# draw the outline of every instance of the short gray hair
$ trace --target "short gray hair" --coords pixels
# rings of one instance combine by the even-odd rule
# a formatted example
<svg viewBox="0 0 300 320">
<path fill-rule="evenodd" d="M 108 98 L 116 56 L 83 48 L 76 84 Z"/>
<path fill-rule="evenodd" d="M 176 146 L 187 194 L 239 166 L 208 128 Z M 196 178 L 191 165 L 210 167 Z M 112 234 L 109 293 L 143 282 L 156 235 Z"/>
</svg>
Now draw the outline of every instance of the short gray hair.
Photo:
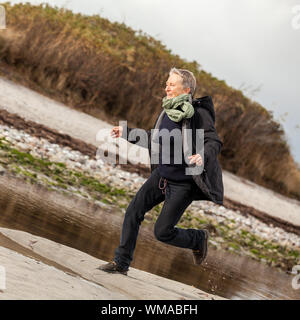
<svg viewBox="0 0 300 320">
<path fill-rule="evenodd" d="M 191 71 L 184 69 L 178 69 L 174 67 L 170 69 L 169 75 L 172 75 L 173 73 L 177 74 L 182 78 L 182 82 L 183 88 L 190 88 L 190 94 L 193 96 L 195 92 L 196 88 L 196 79 L 194 75 Z"/>
</svg>

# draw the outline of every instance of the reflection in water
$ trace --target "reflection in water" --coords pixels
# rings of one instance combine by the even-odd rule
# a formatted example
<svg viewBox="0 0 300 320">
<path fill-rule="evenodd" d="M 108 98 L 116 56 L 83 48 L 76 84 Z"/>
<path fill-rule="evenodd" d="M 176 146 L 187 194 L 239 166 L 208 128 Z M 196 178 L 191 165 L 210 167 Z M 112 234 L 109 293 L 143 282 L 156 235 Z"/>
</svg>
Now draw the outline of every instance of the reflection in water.
<svg viewBox="0 0 300 320">
<path fill-rule="evenodd" d="M 209 248 L 208 256 L 205 262 L 200 266 L 196 266 L 192 264 L 192 259 L 190 251 L 176 248 L 166 257 L 167 245 L 161 244 L 159 249 L 157 245 L 156 252 L 151 250 L 151 258 L 157 267 L 152 272 L 148 266 L 136 267 L 153 273 L 191 285 L 207 292 L 216 294 L 231 299 L 300 299 L 300 292 L 293 289 L 291 285 L 291 276 L 264 265 L 246 257 L 238 256 L 228 252 Z M 141 252 L 145 249 L 142 244 L 137 250 L 135 256 L 138 261 L 139 248 Z"/>
<path fill-rule="evenodd" d="M 207 260 L 200 267 L 193 264 L 191 250 L 174 247 L 160 242 L 153 236 L 153 226 L 147 225 L 143 221 L 139 234 L 132 267 L 191 285 L 207 292 L 212 293 L 231 299 L 300 299 L 300 290 L 294 290 L 291 285 L 293 275 L 289 275 L 264 265 L 246 257 L 242 257 L 232 253 L 209 248 Z M 99 207 L 80 199 L 69 198 L 59 194 L 48 196 L 54 192 L 44 193 L 32 186 L 26 189 L 26 196 L 20 195 L 19 184 L 10 185 L 5 188 L 0 188 L 0 225 L 4 227 L 22 230 L 83 251 L 100 259 L 108 261 L 113 258 L 115 248 L 118 246 L 120 237 L 123 215 L 112 211 L 104 211 Z"/>
</svg>

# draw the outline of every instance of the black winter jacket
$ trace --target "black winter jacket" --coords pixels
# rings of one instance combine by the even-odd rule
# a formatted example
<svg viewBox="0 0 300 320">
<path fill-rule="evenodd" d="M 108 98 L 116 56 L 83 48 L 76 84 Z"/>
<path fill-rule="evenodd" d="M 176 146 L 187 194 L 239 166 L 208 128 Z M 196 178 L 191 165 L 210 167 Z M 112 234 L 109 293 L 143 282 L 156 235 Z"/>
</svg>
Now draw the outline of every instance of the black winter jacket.
<svg viewBox="0 0 300 320">
<path fill-rule="evenodd" d="M 192 154 L 194 155 L 196 151 L 195 141 L 196 129 L 204 129 L 204 168 L 201 174 L 194 175 L 192 176 L 199 189 L 194 190 L 194 200 L 208 200 L 223 205 L 224 191 L 221 166 L 220 165 L 217 157 L 221 150 L 223 144 L 218 135 L 215 128 L 215 112 L 213 102 L 211 96 L 205 96 L 200 98 L 194 99 L 192 103 L 195 111 L 193 116 L 188 119 L 183 119 L 182 128 L 192 129 Z M 132 143 L 148 149 L 150 158 L 151 156 L 151 130 L 147 130 L 148 139 L 146 143 L 140 139 L 128 139 L 130 132 L 135 128 L 123 127 L 123 132 L 121 137 Z M 155 122 L 154 129 L 158 129 L 165 111 L 163 109 Z M 159 164 L 151 164 L 151 173 Z M 196 164 L 189 164 L 189 167 L 194 167 Z"/>
</svg>

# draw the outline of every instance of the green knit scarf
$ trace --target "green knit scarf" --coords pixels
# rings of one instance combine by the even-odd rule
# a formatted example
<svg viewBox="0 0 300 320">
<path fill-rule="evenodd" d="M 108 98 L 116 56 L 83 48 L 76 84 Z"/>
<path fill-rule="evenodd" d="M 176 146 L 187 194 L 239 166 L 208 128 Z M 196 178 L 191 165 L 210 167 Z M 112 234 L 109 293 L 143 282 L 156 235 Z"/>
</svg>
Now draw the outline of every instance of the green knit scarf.
<svg viewBox="0 0 300 320">
<path fill-rule="evenodd" d="M 194 108 L 191 103 L 192 99 L 190 94 L 182 94 L 173 98 L 167 99 L 169 98 L 165 97 L 162 99 L 162 106 L 170 119 L 175 122 L 178 122 L 185 118 L 190 118 L 193 116 L 194 112 Z M 181 108 L 182 110 L 179 109 Z"/>
</svg>

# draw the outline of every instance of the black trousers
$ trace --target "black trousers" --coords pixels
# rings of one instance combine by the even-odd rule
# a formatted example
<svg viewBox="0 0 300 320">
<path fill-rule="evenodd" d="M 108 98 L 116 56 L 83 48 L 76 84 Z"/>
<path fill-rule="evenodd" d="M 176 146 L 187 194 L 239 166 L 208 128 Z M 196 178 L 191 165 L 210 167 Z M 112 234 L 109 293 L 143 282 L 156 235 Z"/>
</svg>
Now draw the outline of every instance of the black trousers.
<svg viewBox="0 0 300 320">
<path fill-rule="evenodd" d="M 200 243 L 204 237 L 203 231 L 195 229 L 184 229 L 175 227 L 183 214 L 186 208 L 190 205 L 193 200 L 193 193 L 197 187 L 194 181 L 172 181 L 161 177 L 157 167 L 138 191 L 130 203 L 125 213 L 122 229 L 120 244 L 115 250 L 115 254 L 114 261 L 124 267 L 128 267 L 133 259 L 133 255 L 138 235 L 140 225 L 144 218 L 145 213 L 152 209 L 156 205 L 164 201 L 164 205 L 160 214 L 156 221 L 154 229 L 154 235 L 158 240 L 171 245 L 183 248 L 195 249 L 199 249 Z"/>
</svg>

